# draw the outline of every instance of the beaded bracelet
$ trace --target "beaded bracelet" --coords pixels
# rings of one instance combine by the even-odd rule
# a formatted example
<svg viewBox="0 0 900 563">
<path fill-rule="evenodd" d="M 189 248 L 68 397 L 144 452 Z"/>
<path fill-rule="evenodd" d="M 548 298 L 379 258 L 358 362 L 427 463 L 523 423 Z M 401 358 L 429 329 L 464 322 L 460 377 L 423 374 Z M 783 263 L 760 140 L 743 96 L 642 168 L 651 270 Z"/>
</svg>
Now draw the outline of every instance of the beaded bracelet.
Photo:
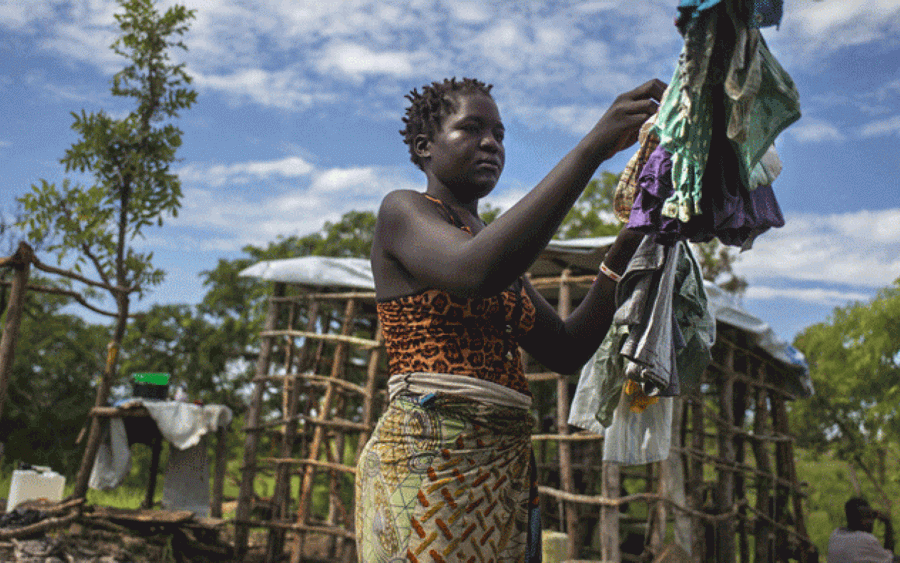
<svg viewBox="0 0 900 563">
<path fill-rule="evenodd" d="M 603 274 L 614 282 L 618 283 L 622 279 L 622 275 L 618 274 L 609 268 L 606 264 L 601 262 L 599 270 Z"/>
</svg>

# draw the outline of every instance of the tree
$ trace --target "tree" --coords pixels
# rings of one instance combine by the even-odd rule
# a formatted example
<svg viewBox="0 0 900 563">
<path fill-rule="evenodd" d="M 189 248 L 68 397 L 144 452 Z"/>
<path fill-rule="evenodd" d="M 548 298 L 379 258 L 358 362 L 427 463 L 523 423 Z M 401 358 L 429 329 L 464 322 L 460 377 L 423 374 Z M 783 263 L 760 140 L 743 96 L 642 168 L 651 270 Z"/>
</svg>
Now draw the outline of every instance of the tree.
<svg viewBox="0 0 900 563">
<path fill-rule="evenodd" d="M 796 337 L 794 345 L 807 356 L 816 392 L 810 399 L 793 404 L 791 414 L 799 445 L 821 452 L 828 452 L 863 471 L 881 498 L 886 509 L 890 510 L 892 496 L 887 488 L 900 469 L 900 411 L 896 408 L 900 400 L 900 278 L 893 285 L 881 290 L 873 301 L 835 309 L 827 321 L 808 327 Z"/>
<path fill-rule="evenodd" d="M 729 292 L 741 295 L 746 289 L 748 284 L 745 278 L 736 275 L 733 270 L 733 265 L 738 259 L 737 252 L 731 247 L 721 244 L 716 238 L 711 241 L 695 245 L 703 277 Z"/>
<path fill-rule="evenodd" d="M 111 94 L 133 100 L 135 108 L 119 119 L 103 111 L 74 113 L 72 128 L 80 137 L 67 151 L 61 160 L 66 172 L 94 177 L 89 187 L 64 179 L 60 186 L 42 180 L 19 200 L 26 214 L 20 225 L 32 241 L 49 241 L 45 250 L 56 253 L 59 263 L 71 255 L 76 273 L 89 264 L 99 279 L 82 279 L 91 287 L 105 289 L 115 302 L 115 324 L 96 398 L 96 406 L 104 405 L 115 378 L 117 355 L 126 332 L 132 294 L 140 296 L 163 279 L 164 273 L 152 266 L 152 253 L 140 253 L 131 245 L 149 225 L 161 226 L 166 215 L 176 216 L 181 200 L 180 181 L 170 169 L 181 141 L 181 130 L 172 122 L 182 110 L 188 109 L 197 99 L 183 64 L 170 61 L 170 51 L 187 48 L 181 40 L 195 12 L 177 5 L 160 14 L 151 0 L 118 0 L 124 11 L 115 15 L 122 34 L 110 47 L 130 63 L 113 77 Z M 88 450 L 76 483 L 75 496 L 83 496 L 93 456 Z M 89 451 L 99 436 L 99 422 L 93 421 L 88 444 Z"/>
<path fill-rule="evenodd" d="M 28 292 L 20 331 L 29 337 L 19 339 L 10 376 L 9 395 L 0 430 L 0 441 L 6 444 L 5 459 L 49 466 L 65 474 L 77 470 L 79 448 L 75 441 L 85 422 L 84 399 L 91 391 L 91 380 L 101 372 L 103 344 L 109 339 L 109 328 L 88 324 L 76 315 L 64 314 L 59 310 L 70 301 L 62 296 Z M 49 282 L 35 276 L 30 281 L 43 284 Z"/>
<path fill-rule="evenodd" d="M 564 219 L 557 233 L 558 239 L 587 238 L 616 235 L 624 226 L 615 216 L 613 206 L 615 190 L 620 176 L 605 171 L 590 181 L 579 199 Z M 716 238 L 711 241 L 695 245 L 704 279 L 711 281 L 727 291 L 739 294 L 746 290 L 747 284 L 745 279 L 736 275 L 733 270 L 733 265 L 737 260 L 737 252 L 732 248 L 721 244 Z"/>
<path fill-rule="evenodd" d="M 615 235 L 624 227 L 616 218 L 613 212 L 613 198 L 619 179 L 618 175 L 605 171 L 600 174 L 599 178 L 595 178 L 590 181 L 579 199 L 563 220 L 557 235 L 561 239 L 586 238 Z"/>
<path fill-rule="evenodd" d="M 199 400 L 207 403 L 224 404 L 238 411 L 243 404 L 238 395 L 238 386 L 229 364 L 232 359 L 241 357 L 242 350 L 219 328 L 199 313 L 197 306 L 183 305 L 156 305 L 146 312 L 136 315 L 124 341 L 124 350 L 121 363 L 123 372 L 127 373 L 152 371 L 170 373 L 172 386 L 185 385 L 191 400 Z"/>
</svg>

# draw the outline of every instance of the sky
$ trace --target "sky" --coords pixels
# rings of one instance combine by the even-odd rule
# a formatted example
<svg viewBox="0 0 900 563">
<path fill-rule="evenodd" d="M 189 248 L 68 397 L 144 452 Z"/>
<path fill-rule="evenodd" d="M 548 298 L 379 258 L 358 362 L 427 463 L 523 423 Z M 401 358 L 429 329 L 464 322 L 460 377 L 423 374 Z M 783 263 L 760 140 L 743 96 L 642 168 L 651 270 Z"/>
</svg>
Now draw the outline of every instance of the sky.
<svg viewBox="0 0 900 563">
<path fill-rule="evenodd" d="M 264 245 L 280 236 L 307 235 L 351 210 L 374 210 L 391 189 L 424 189 L 424 176 L 410 162 L 399 132 L 407 91 L 445 77 L 476 77 L 491 84 L 506 127 L 506 166 L 498 187 L 485 201 L 506 210 L 535 184 L 589 131 L 617 95 L 655 77 L 669 83 L 683 42 L 673 24 L 678 0 L 527 1 L 386 0 L 185 0 L 197 15 L 184 39 L 190 50 L 173 54 L 193 78 L 199 101 L 177 119 L 184 136 L 175 167 L 185 192 L 178 216 L 149 231 L 138 247 L 155 252 L 155 265 L 167 271 L 166 281 L 135 307 L 138 311 L 156 303 L 198 303 L 206 291 L 199 273 L 214 268 L 219 259 L 239 258 L 245 245 Z M 735 272 L 750 282 L 741 304 L 787 340 L 811 324 L 827 321 L 834 308 L 869 299 L 900 276 L 900 177 L 894 145 L 900 138 L 900 0 L 786 0 L 782 25 L 762 30 L 770 49 L 798 86 L 803 117 L 778 137 L 775 145 L 785 168 L 773 187 L 787 222 L 763 235 L 736 261 Z M 59 160 L 75 139 L 70 112 L 99 110 L 122 116 L 131 108 L 109 94 L 111 78 L 125 61 L 109 49 L 117 30 L 113 15 L 120 6 L 107 0 L 0 0 L 0 211 L 7 220 L 16 213 L 16 200 L 42 179 L 57 183 L 66 177 Z M 636 146 L 603 163 L 598 171 L 621 172 Z"/>
</svg>

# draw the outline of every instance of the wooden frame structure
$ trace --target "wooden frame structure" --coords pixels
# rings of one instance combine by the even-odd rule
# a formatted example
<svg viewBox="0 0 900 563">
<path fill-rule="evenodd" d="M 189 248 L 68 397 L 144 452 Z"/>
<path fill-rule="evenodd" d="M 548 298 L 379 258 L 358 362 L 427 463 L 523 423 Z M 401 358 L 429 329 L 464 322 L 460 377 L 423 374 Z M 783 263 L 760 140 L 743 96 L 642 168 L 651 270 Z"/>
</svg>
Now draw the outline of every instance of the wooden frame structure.
<svg viewBox="0 0 900 563">
<path fill-rule="evenodd" d="M 539 424 L 532 437 L 538 463 L 544 529 L 566 532 L 568 559 L 615 561 L 777 562 L 818 560 L 805 528 L 803 486 L 797 480 L 785 403 L 795 398 L 788 383 L 796 380 L 798 373 L 757 346 L 754 334 L 719 321 L 711 366 L 705 371 L 699 388 L 676 401 L 671 451 L 668 461 L 626 468 L 602 461 L 602 436 L 568 427 L 568 408 L 578 376 L 551 373 L 525 358 L 527 375 L 536 397 L 533 409 Z M 251 405 L 246 421 L 246 445 L 236 520 L 236 548 L 239 561 L 247 554 L 250 527 L 267 529 L 265 561 L 277 561 L 288 544 L 293 563 L 312 559 L 304 548 L 310 537 L 327 538 L 326 560 L 355 562 L 352 497 L 356 455 L 365 442 L 384 403 L 385 365 L 375 313 L 374 293 L 336 287 L 327 289 L 276 282 L 264 328 Z M 594 279 L 586 267 L 563 263 L 555 256 L 556 272 L 541 271 L 531 282 L 565 315 L 575 305 Z M 253 485 L 258 474 L 273 475 L 275 484 L 270 499 L 260 499 Z M 603 253 L 594 254 L 588 262 L 598 262 Z M 665 559 L 678 551 L 683 559 Z"/>
</svg>

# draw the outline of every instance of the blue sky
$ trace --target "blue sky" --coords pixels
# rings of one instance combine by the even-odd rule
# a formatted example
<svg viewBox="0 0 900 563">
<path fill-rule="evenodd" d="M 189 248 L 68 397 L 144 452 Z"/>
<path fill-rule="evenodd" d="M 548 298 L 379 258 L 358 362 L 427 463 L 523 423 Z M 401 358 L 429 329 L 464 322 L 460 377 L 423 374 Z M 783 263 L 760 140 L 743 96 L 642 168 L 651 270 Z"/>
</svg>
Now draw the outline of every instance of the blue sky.
<svg viewBox="0 0 900 563">
<path fill-rule="evenodd" d="M 486 200 L 504 209 L 540 180 L 597 120 L 616 95 L 654 77 L 669 81 L 682 42 L 672 23 L 677 1 L 632 0 L 585 2 L 396 1 L 192 0 L 182 3 L 198 11 L 186 40 L 190 50 L 182 55 L 199 95 L 198 103 L 178 121 L 185 134 L 177 166 L 184 188 L 183 209 L 161 229 L 150 230 L 142 245 L 154 251 L 157 265 L 168 271 L 167 280 L 137 308 L 156 302 L 196 303 L 205 293 L 198 275 L 222 258 L 236 258 L 245 244 L 262 245 L 280 235 L 307 234 L 350 210 L 375 210 L 382 196 L 393 188 L 423 189 L 423 176 L 410 162 L 398 131 L 408 90 L 444 76 L 474 76 L 491 83 L 506 126 L 507 165 L 497 190 Z M 788 340 L 809 324 L 824 321 L 835 307 L 868 298 L 900 276 L 900 183 L 896 154 L 900 134 L 900 0 L 787 0 L 782 25 L 763 30 L 769 47 L 797 84 L 804 116 L 775 142 L 785 169 L 773 186 L 788 225 L 765 234 L 739 260 L 735 269 L 751 283 L 742 304 Z M 114 1 L 0 0 L 0 209 L 8 219 L 15 210 L 15 199 L 41 178 L 55 183 L 64 178 L 58 160 L 74 139 L 70 111 L 105 109 L 119 115 L 128 109 L 109 95 L 110 78 L 123 64 L 108 47 L 115 37 Z M 601 170 L 620 172 L 633 148 L 602 164 Z"/>
</svg>

